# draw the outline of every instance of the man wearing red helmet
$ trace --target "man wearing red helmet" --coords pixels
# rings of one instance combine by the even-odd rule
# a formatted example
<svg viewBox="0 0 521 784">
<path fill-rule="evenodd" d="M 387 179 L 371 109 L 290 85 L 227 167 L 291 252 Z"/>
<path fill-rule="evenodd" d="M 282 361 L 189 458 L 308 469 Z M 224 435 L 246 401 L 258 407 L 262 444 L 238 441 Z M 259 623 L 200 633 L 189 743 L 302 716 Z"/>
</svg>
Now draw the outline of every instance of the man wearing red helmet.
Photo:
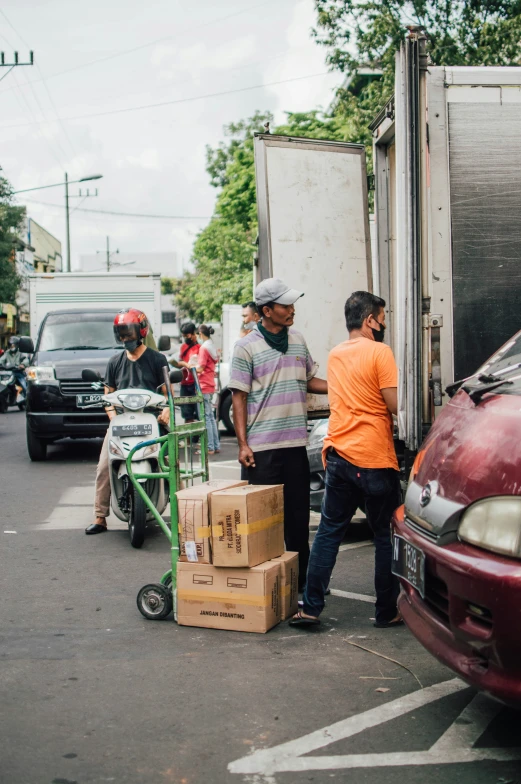
<svg viewBox="0 0 521 784">
<path fill-rule="evenodd" d="M 164 385 L 163 368 L 169 366 L 165 356 L 151 348 L 147 348 L 143 342 L 149 331 L 148 321 L 144 313 L 136 309 L 131 308 L 118 313 L 114 321 L 114 332 L 116 340 L 124 350 L 120 351 L 109 360 L 105 374 L 105 395 L 120 389 L 137 388 L 147 389 L 154 392 L 162 385 L 165 393 Z M 108 458 L 108 432 L 103 444 L 97 469 L 94 511 L 95 521 L 85 529 L 85 533 L 91 535 L 105 532 L 107 528 L 106 519 L 110 510 L 110 484 Z M 169 421 L 169 411 L 165 408 L 157 419 L 162 424 L 167 425 Z M 106 409 L 110 421 L 116 414 L 114 407 L 110 407 Z"/>
</svg>

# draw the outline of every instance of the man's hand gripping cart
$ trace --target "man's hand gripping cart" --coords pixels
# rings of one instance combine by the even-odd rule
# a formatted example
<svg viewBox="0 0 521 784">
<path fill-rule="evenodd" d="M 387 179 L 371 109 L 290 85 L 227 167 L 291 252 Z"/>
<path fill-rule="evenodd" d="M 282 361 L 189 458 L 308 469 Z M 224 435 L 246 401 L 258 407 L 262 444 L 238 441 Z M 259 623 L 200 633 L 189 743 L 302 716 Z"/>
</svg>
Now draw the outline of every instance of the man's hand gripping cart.
<svg viewBox="0 0 521 784">
<path fill-rule="evenodd" d="M 203 482 L 208 480 L 208 444 L 204 413 L 204 401 L 195 369 L 192 370 L 197 393 L 192 397 L 174 398 L 170 384 L 181 379 L 180 371 L 172 371 L 169 376 L 167 368 L 164 368 L 165 384 L 168 392 L 169 422 L 169 433 L 156 439 L 140 443 L 129 453 L 126 463 L 129 478 L 165 535 L 171 544 L 171 568 L 161 578 L 159 583 L 149 584 L 142 587 L 137 596 L 137 607 L 147 619 L 160 620 L 166 618 L 174 609 L 174 616 L 177 621 L 176 593 L 177 589 L 177 565 L 179 557 L 179 540 L 177 494 L 181 487 L 181 481 L 186 486 L 192 484 L 196 478 L 201 478 Z M 171 522 L 170 527 L 158 512 L 142 486 L 146 479 L 167 479 L 169 488 Z M 145 474 L 132 472 L 132 456 L 136 450 L 155 444 L 160 444 L 159 459 L 160 473 Z M 197 405 L 199 421 L 186 424 L 176 424 L 175 405 L 193 403 Z M 200 437 L 200 459 L 194 465 L 192 440 L 195 435 Z"/>
</svg>

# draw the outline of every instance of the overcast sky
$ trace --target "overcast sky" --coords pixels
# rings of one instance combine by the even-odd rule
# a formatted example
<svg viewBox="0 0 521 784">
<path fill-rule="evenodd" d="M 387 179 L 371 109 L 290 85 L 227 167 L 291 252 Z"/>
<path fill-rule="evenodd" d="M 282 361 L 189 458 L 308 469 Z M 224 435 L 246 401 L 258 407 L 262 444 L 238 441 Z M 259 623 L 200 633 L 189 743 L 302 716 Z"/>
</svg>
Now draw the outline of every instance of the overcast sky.
<svg viewBox="0 0 521 784">
<path fill-rule="evenodd" d="M 278 123 L 285 119 L 284 111 L 299 111 L 328 106 L 340 76 L 327 73 L 324 50 L 313 42 L 309 30 L 315 22 L 313 0 L 233 0 L 181 2 L 177 0 L 92 0 L 80 4 L 70 0 L 4 0 L 0 17 L 0 48 L 9 60 L 15 47 L 24 61 L 33 48 L 36 66 L 15 68 L 11 73 L 1 67 L 0 165 L 16 190 L 61 182 L 66 170 L 71 180 L 100 172 L 99 197 L 84 200 L 82 208 L 195 217 L 190 220 L 152 220 L 75 212 L 71 218 L 71 245 L 73 268 L 80 254 L 105 249 L 105 235 L 110 235 L 111 246 L 124 252 L 177 251 L 187 264 L 196 233 L 209 221 L 216 196 L 205 170 L 205 144 L 215 145 L 223 138 L 222 125 L 250 116 L 255 110 L 272 110 Z M 63 187 L 27 194 L 28 214 L 64 243 L 65 237 L 64 209 L 32 202 L 64 205 Z M 115 110 L 170 101 L 182 101 L 153 108 L 110 114 Z M 186 101 L 215 93 L 259 86 L 255 89 Z M 79 199 L 71 199 L 71 209 L 79 205 Z M 277 86 L 270 83 L 291 79 Z M 72 195 L 80 186 L 71 186 Z"/>
</svg>

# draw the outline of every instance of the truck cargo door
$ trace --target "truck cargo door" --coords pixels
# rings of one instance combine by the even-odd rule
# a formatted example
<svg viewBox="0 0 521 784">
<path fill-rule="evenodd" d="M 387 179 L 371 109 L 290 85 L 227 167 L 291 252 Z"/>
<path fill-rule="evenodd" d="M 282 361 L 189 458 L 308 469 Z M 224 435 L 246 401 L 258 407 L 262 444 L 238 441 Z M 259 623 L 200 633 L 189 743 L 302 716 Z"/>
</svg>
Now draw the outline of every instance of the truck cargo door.
<svg viewBox="0 0 521 784">
<path fill-rule="evenodd" d="M 289 285 L 304 291 L 305 297 L 296 304 L 295 328 L 304 334 L 314 360 L 319 363 L 319 376 L 326 377 L 328 352 L 347 337 L 344 319 L 344 303 L 354 290 L 372 290 L 372 283 L 365 152 L 363 145 L 262 134 L 257 134 L 254 139 L 259 229 L 259 247 L 256 282 L 268 277 L 280 277 Z M 324 410 L 324 400 L 311 395 L 307 407 L 315 415 Z"/>
</svg>

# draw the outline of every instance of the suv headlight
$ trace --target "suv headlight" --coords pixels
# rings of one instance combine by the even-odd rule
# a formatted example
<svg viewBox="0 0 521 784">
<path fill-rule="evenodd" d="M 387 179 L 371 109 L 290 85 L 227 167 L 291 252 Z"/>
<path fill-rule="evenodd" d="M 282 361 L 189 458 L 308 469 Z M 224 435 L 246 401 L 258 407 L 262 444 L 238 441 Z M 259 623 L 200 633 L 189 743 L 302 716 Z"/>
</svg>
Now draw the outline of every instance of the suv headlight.
<svg viewBox="0 0 521 784">
<path fill-rule="evenodd" d="M 481 548 L 507 556 L 521 559 L 521 497 L 513 496 L 499 496 L 479 501 L 470 506 L 463 515 L 458 531 L 460 539 Z"/>
<path fill-rule="evenodd" d="M 26 375 L 29 380 L 36 382 L 55 381 L 56 377 L 54 368 L 50 366 L 29 366 L 26 371 Z"/>
<path fill-rule="evenodd" d="M 119 395 L 118 399 L 123 406 L 128 409 L 133 410 L 138 410 L 144 408 L 150 400 L 152 396 L 148 395 L 148 396 L 136 394 L 127 394 L 125 395 Z"/>
</svg>

